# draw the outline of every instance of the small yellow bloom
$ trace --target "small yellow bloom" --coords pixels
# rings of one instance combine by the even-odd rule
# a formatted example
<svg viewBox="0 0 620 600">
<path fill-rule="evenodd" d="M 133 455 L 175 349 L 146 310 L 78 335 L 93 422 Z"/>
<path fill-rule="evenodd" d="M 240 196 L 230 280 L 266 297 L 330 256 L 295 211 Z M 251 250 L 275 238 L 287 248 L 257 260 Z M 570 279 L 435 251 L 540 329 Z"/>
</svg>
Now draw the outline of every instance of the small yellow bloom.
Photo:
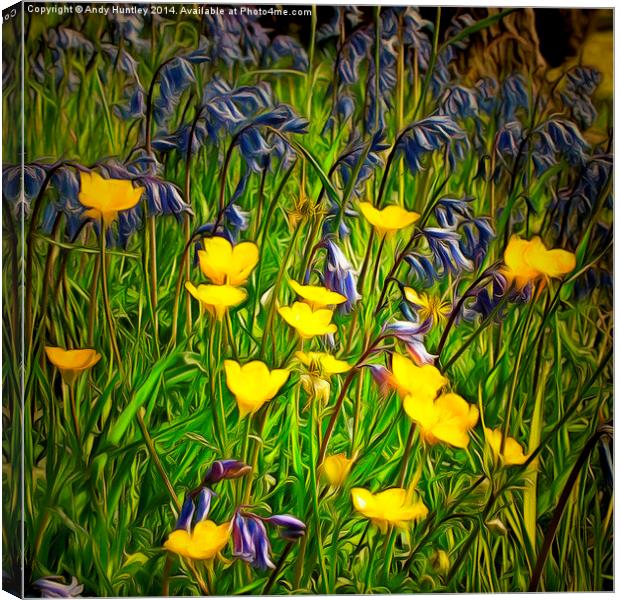
<svg viewBox="0 0 620 600">
<path fill-rule="evenodd" d="M 290 306 L 279 307 L 278 312 L 287 323 L 294 328 L 302 338 L 307 339 L 320 335 L 325 335 L 335 333 L 337 329 L 335 324 L 331 323 L 333 314 L 333 310 L 329 309 L 321 309 L 313 310 L 309 305 L 302 302 L 295 302 Z"/>
<path fill-rule="evenodd" d="M 227 284 L 223 285 L 209 285 L 201 284 L 197 287 L 188 281 L 185 284 L 186 289 L 192 296 L 198 300 L 213 314 L 219 319 L 222 319 L 228 309 L 237 305 L 244 301 L 247 297 L 246 291 Z"/>
<path fill-rule="evenodd" d="M 561 249 L 548 250 L 538 235 L 534 237 L 530 241 L 521 239 L 519 236 L 513 235 L 506 248 L 504 255 L 504 266 L 502 272 L 510 282 L 514 282 L 517 288 L 521 289 L 529 283 L 548 278 L 558 278 L 572 271 L 576 266 L 575 254 Z"/>
<path fill-rule="evenodd" d="M 204 249 L 197 252 L 202 273 L 215 284 L 226 284 L 236 286 L 244 284 L 257 263 L 259 258 L 258 247 L 252 242 L 243 242 L 233 246 L 226 238 L 215 236 L 203 240 Z"/>
<path fill-rule="evenodd" d="M 404 294 L 407 301 L 419 308 L 417 311 L 422 321 L 432 319 L 434 324 L 440 323 L 446 321 L 451 311 L 451 304 L 443 301 L 439 297 L 430 295 L 423 292 L 417 292 L 413 289 L 409 287 L 404 287 Z"/>
<path fill-rule="evenodd" d="M 87 216 L 103 220 L 104 226 L 109 225 L 116 217 L 118 212 L 132 208 L 138 203 L 144 191 L 142 187 L 134 187 L 131 181 L 120 179 L 106 179 L 95 172 L 87 173 L 81 172 L 80 177 L 80 185 L 81 189 L 78 197 L 81 204 L 89 208 L 85 213 Z"/>
<path fill-rule="evenodd" d="M 417 424 L 421 436 L 427 443 L 432 444 L 443 442 L 456 447 L 467 448 L 470 439 L 468 433 L 477 423 L 479 415 L 477 407 L 468 403 L 460 396 L 454 393 L 448 393 L 440 396 L 435 400 L 418 396 L 409 395 L 404 398 L 403 405 L 405 411 L 412 420 Z"/>
<path fill-rule="evenodd" d="M 335 374 L 345 373 L 351 369 L 351 365 L 345 361 L 337 359 L 332 354 L 321 352 L 310 352 L 306 353 L 299 351 L 295 353 L 300 362 L 310 369 L 328 377 Z"/>
<path fill-rule="evenodd" d="M 380 528 L 382 532 L 386 531 L 388 525 L 404 528 L 408 521 L 423 519 L 428 513 L 428 509 L 421 500 L 414 501 L 409 492 L 402 488 L 392 488 L 376 494 L 362 488 L 353 488 L 351 492 L 353 503 L 356 510 L 369 519 Z"/>
<path fill-rule="evenodd" d="M 65 383 L 69 384 L 73 383 L 79 374 L 95 365 L 100 360 L 101 356 L 94 349 L 84 349 L 68 350 L 58 347 L 45 346 L 45 351 L 49 360 L 54 366 L 58 368 Z"/>
<path fill-rule="evenodd" d="M 331 486 L 339 487 L 343 484 L 351 469 L 354 462 L 354 458 L 348 459 L 345 453 L 340 453 L 326 457 L 321 466 L 322 472 Z"/>
<path fill-rule="evenodd" d="M 340 304 L 346 301 L 346 297 L 338 293 L 321 286 L 307 285 L 302 285 L 290 278 L 289 284 L 296 294 L 302 298 L 311 306 L 314 308 L 319 308 L 330 305 L 335 305 Z"/>
<path fill-rule="evenodd" d="M 329 400 L 331 393 L 331 385 L 329 381 L 312 373 L 303 373 L 300 378 L 301 386 L 311 399 L 309 400 L 315 400 L 325 406 Z M 303 409 L 305 410 L 308 408 L 309 404 Z"/>
<path fill-rule="evenodd" d="M 219 525 L 209 520 L 205 520 L 196 524 L 191 533 L 185 530 L 174 530 L 168 537 L 164 544 L 165 549 L 187 558 L 198 560 L 202 560 L 213 559 L 226 545 L 230 536 L 231 526 L 230 522 Z"/>
<path fill-rule="evenodd" d="M 443 550 L 436 550 L 433 554 L 431 558 L 431 563 L 434 570 L 438 573 L 442 575 L 447 575 L 449 571 L 450 567 L 450 559 L 448 553 Z"/>
<path fill-rule="evenodd" d="M 270 371 L 262 361 L 252 361 L 242 366 L 234 360 L 225 360 L 224 364 L 226 375 L 226 384 L 235 397 L 241 418 L 254 413 L 258 410 L 268 401 L 274 398 L 289 377 L 290 372 L 286 369 L 275 369 Z"/>
<path fill-rule="evenodd" d="M 448 380 L 440 372 L 435 366 L 427 364 L 420 367 L 407 357 L 394 353 L 392 357 L 392 372 L 391 383 L 403 397 L 410 395 L 417 399 L 426 400 L 434 400 L 440 390 L 448 384 Z"/>
<path fill-rule="evenodd" d="M 396 231 L 407 227 L 411 225 L 419 219 L 419 213 L 408 211 L 397 205 L 389 205 L 382 209 L 378 209 L 368 202 L 361 202 L 359 207 L 363 215 L 373 226 L 380 235 L 392 234 Z"/>
<path fill-rule="evenodd" d="M 495 457 L 501 458 L 506 466 L 517 465 L 523 464 L 528 458 L 520 444 L 513 437 L 506 437 L 503 455 L 500 454 L 502 439 L 502 431 L 499 429 L 492 430 L 485 427 L 484 431 L 486 440 L 491 448 Z"/>
</svg>

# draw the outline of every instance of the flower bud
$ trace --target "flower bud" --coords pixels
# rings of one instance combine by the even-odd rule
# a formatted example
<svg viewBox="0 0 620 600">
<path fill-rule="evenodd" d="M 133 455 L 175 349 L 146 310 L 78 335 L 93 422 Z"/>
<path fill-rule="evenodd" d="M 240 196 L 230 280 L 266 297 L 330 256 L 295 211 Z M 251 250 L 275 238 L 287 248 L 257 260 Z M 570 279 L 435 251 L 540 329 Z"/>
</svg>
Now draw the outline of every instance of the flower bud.
<svg viewBox="0 0 620 600">
<path fill-rule="evenodd" d="M 498 517 L 494 519 L 486 522 L 487 528 L 492 532 L 498 535 L 506 536 L 508 532 L 506 527 L 504 524 Z"/>
<path fill-rule="evenodd" d="M 451 562 L 448 553 L 443 550 L 436 550 L 431 557 L 431 563 L 432 567 L 435 571 L 441 575 L 446 575 L 449 571 Z"/>
</svg>

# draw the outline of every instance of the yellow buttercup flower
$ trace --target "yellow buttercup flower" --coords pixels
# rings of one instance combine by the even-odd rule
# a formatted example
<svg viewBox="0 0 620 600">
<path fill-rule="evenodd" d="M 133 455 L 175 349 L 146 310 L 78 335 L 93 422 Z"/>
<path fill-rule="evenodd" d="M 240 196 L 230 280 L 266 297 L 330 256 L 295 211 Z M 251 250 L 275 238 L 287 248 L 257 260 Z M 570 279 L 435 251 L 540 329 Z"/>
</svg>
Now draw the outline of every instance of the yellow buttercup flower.
<svg viewBox="0 0 620 600">
<path fill-rule="evenodd" d="M 315 336 L 335 333 L 337 329 L 335 324 L 331 323 L 333 312 L 331 309 L 320 309 L 314 310 L 308 304 L 301 302 L 295 302 L 290 306 L 279 307 L 278 312 L 289 325 L 296 329 L 297 333 L 304 339 L 308 339 Z"/>
<path fill-rule="evenodd" d="M 310 369 L 328 377 L 335 374 L 345 373 L 351 369 L 351 365 L 345 361 L 337 359 L 332 354 L 321 352 L 312 352 L 306 353 L 299 351 L 295 355 L 300 361 L 300 362 Z"/>
<path fill-rule="evenodd" d="M 529 283 L 550 278 L 558 278 L 570 272 L 575 268 L 576 260 L 573 253 L 560 249 L 548 250 L 538 235 L 529 240 L 524 240 L 514 234 L 509 241 L 504 254 L 504 266 L 502 272 L 510 282 L 514 282 L 517 288 L 521 289 Z"/>
<path fill-rule="evenodd" d="M 313 308 L 319 308 L 331 305 L 341 304 L 347 300 L 345 296 L 321 286 L 307 285 L 302 285 L 290 278 L 289 284 L 296 294 L 302 298 Z"/>
<path fill-rule="evenodd" d="M 45 352 L 50 362 L 59 370 L 64 381 L 68 384 L 73 383 L 79 374 L 95 365 L 99 361 L 101 357 L 99 353 L 92 349 L 82 349 L 68 350 L 58 347 L 45 346 Z"/>
<path fill-rule="evenodd" d="M 417 395 L 408 395 L 404 398 L 403 405 L 405 411 L 408 415 L 417 425 L 421 436 L 427 443 L 432 444 L 443 442 L 456 447 L 467 448 L 470 439 L 468 433 L 477 423 L 479 415 L 477 407 L 468 403 L 460 396 L 454 393 L 448 393 L 440 396 L 435 400 L 428 397 L 424 398 Z"/>
<path fill-rule="evenodd" d="M 408 521 L 412 521 L 422 519 L 428 514 L 428 510 L 422 501 L 414 500 L 411 493 L 402 488 L 392 488 L 376 494 L 362 488 L 353 488 L 351 492 L 353 503 L 356 510 L 369 519 L 380 528 L 382 532 L 386 531 L 388 525 L 404 528 Z"/>
<path fill-rule="evenodd" d="M 201 284 L 197 287 L 187 280 L 185 287 L 192 296 L 198 300 L 213 314 L 219 319 L 222 319 L 228 309 L 237 305 L 244 301 L 247 297 L 246 291 L 227 284 L 223 285 L 209 285 Z"/>
<path fill-rule="evenodd" d="M 392 376 L 389 380 L 403 398 L 408 395 L 425 400 L 434 400 L 440 390 L 448 384 L 448 380 L 440 372 L 435 366 L 427 364 L 420 367 L 407 357 L 394 353 L 392 357 Z"/>
<path fill-rule="evenodd" d="M 196 560 L 204 560 L 213 559 L 226 545 L 230 536 L 231 526 L 230 522 L 219 525 L 209 520 L 205 520 L 196 524 L 191 533 L 185 530 L 174 530 L 168 537 L 163 546 L 168 550 L 184 557 Z"/>
<path fill-rule="evenodd" d="M 204 249 L 197 252 L 202 273 L 215 284 L 226 284 L 237 286 L 245 283 L 258 261 L 259 257 L 258 247 L 252 242 L 243 242 L 233 246 L 226 238 L 215 236 L 203 240 Z"/>
<path fill-rule="evenodd" d="M 322 472 L 331 486 L 338 487 L 343 484 L 351 469 L 354 462 L 354 458 L 348 459 L 345 453 L 340 453 L 326 457 L 321 466 Z"/>
<path fill-rule="evenodd" d="M 88 217 L 102 219 L 105 226 L 109 225 L 116 217 L 119 211 L 130 209 L 137 205 L 144 191 L 143 187 L 134 187 L 131 181 L 120 179 L 107 179 L 94 172 L 88 173 L 80 172 L 80 190 L 78 198 L 81 204 L 89 208 L 85 213 Z"/>
<path fill-rule="evenodd" d="M 375 208 L 370 202 L 363 202 L 359 204 L 360 210 L 364 216 L 373 226 L 380 235 L 391 234 L 398 230 L 408 227 L 418 220 L 420 216 L 418 212 L 408 211 L 397 205 L 390 205 L 380 209 Z"/>
<path fill-rule="evenodd" d="M 499 429 L 492 430 L 485 427 L 484 431 L 486 439 L 495 457 L 500 458 L 506 466 L 517 465 L 524 464 L 528 457 L 523 451 L 522 447 L 513 437 L 506 437 L 503 454 L 500 454 L 502 439 L 502 431 Z"/>
<path fill-rule="evenodd" d="M 430 318 L 435 324 L 442 323 L 447 320 L 448 316 L 452 310 L 452 306 L 449 302 L 445 302 L 437 296 L 432 296 L 423 292 L 417 292 L 411 287 L 404 288 L 405 298 L 417 307 L 417 312 L 423 322 Z"/>
<path fill-rule="evenodd" d="M 224 364 L 226 375 L 226 384 L 235 397 L 241 418 L 254 413 L 258 410 L 268 401 L 275 397 L 288 378 L 290 373 L 288 369 L 275 369 L 271 370 L 262 362 L 257 360 L 241 365 L 233 360 L 225 360 Z"/>
<path fill-rule="evenodd" d="M 308 395 L 310 399 L 326 405 L 329 400 L 331 393 L 331 386 L 330 382 L 322 377 L 312 373 L 303 373 L 300 378 L 301 386 Z M 309 407 L 309 403 L 304 409 L 305 410 Z"/>
</svg>

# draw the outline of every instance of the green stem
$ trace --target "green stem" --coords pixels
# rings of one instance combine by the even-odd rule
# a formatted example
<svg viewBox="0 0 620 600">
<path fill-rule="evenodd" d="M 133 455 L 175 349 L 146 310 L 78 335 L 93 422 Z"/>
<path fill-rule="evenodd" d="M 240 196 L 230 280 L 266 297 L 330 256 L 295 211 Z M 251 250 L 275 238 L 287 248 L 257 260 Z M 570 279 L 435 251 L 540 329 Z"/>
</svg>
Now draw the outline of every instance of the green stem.
<svg viewBox="0 0 620 600">
<path fill-rule="evenodd" d="M 124 369 L 119 349 L 117 343 L 115 327 L 109 301 L 107 277 L 106 248 L 106 230 L 102 218 L 100 231 L 101 281 L 104 306 L 112 350 L 117 363 L 118 369 L 122 377 L 124 377 Z"/>
<path fill-rule="evenodd" d="M 522 379 L 522 374 L 520 367 L 524 351 L 528 341 L 529 332 L 535 304 L 533 297 L 529 306 L 517 355 L 515 364 L 513 367 L 513 375 L 505 414 L 505 418 L 502 430 L 502 437 L 499 454 L 501 455 L 504 453 L 505 445 L 508 434 L 512 409 L 518 383 Z"/>
<path fill-rule="evenodd" d="M 261 345 L 258 356 L 263 357 L 267 340 L 271 337 L 275 344 L 274 338 L 270 335 L 276 308 L 278 294 L 280 289 L 284 273 L 286 269 L 292 251 L 302 226 L 303 220 L 300 220 L 297 224 L 287 248 L 286 253 L 281 262 L 277 277 L 272 292 L 269 309 L 266 322 L 261 341 Z"/>
<path fill-rule="evenodd" d="M 157 280 L 157 251 L 156 226 L 155 215 L 150 215 L 147 220 L 148 221 L 149 239 L 149 256 L 150 278 L 150 284 L 149 288 L 151 301 L 152 318 L 155 347 L 155 351 L 158 356 L 159 352 L 159 329 L 157 307 L 158 303 Z"/>
<path fill-rule="evenodd" d="M 164 469 L 158 454 L 154 441 L 150 435 L 146 426 L 143 416 L 145 411 L 143 407 L 141 407 L 136 414 L 139 426 L 150 456 L 163 482 L 166 487 L 177 510 L 180 512 L 181 508 L 181 503 Z"/>
</svg>

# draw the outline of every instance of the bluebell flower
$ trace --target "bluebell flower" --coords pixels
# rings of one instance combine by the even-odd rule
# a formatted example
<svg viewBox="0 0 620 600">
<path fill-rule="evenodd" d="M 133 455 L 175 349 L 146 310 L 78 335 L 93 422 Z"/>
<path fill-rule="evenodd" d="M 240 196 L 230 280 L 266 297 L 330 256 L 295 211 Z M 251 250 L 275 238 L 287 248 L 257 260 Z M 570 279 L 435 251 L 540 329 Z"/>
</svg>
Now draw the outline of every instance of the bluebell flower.
<svg viewBox="0 0 620 600">
<path fill-rule="evenodd" d="M 387 324 L 383 328 L 384 334 L 391 335 L 404 342 L 409 353 L 418 365 L 429 364 L 433 364 L 438 356 L 429 353 L 424 344 L 424 337 L 430 330 L 432 326 L 432 319 L 427 319 L 423 322 L 401 321 L 397 320 Z"/>
<path fill-rule="evenodd" d="M 232 459 L 214 461 L 203 478 L 203 485 L 209 485 L 217 483 L 225 479 L 235 479 L 246 475 L 251 471 L 251 467 L 240 461 Z"/>
<path fill-rule="evenodd" d="M 438 200 L 434 208 L 434 214 L 440 226 L 446 228 L 455 227 L 464 221 L 471 220 L 473 216 L 472 205 L 473 197 L 466 197 L 461 198 L 443 197 Z"/>
<path fill-rule="evenodd" d="M 155 122 L 160 125 L 166 122 L 171 113 L 179 101 L 182 94 L 191 84 L 195 83 L 195 77 L 189 61 L 184 57 L 176 57 L 164 66 L 159 73 L 159 88 L 160 92 L 154 103 L 154 114 Z"/>
<path fill-rule="evenodd" d="M 346 26 L 346 20 L 350 25 L 354 27 L 361 22 L 363 15 L 360 9 L 354 6 L 334 6 L 334 15 L 328 22 L 323 24 L 317 29 L 316 38 L 319 43 L 333 37 L 339 37 Z"/>
<path fill-rule="evenodd" d="M 156 166 L 152 161 L 145 170 L 145 163 L 141 157 L 125 165 L 111 161 L 101 166 L 112 177 L 130 179 L 145 190 L 144 195 L 149 215 L 174 215 L 179 219 L 184 213 L 193 214 L 191 208 L 182 198 L 180 189 L 174 184 L 164 180 L 157 176 L 154 171 Z"/>
<path fill-rule="evenodd" d="M 49 29 L 45 35 L 47 39 L 47 45 L 51 51 L 54 71 L 55 69 L 55 81 L 57 85 L 64 80 L 67 87 L 70 91 L 74 91 L 79 84 L 80 80 L 75 72 L 71 70 L 65 74 L 65 65 L 70 63 L 64 60 L 64 55 L 67 51 L 80 52 L 83 57 L 84 64 L 88 63 L 91 59 L 95 51 L 93 43 L 85 37 L 82 33 L 70 28 L 60 26 L 58 27 Z"/>
<path fill-rule="evenodd" d="M 69 241 L 74 242 L 76 239 L 84 224 L 84 219 L 83 215 L 85 208 L 79 201 L 78 197 L 80 186 L 78 171 L 80 170 L 68 167 L 61 167 L 56 170 L 52 176 L 51 181 L 52 186 L 57 190 L 58 196 L 58 200 L 49 202 L 46 205 L 41 225 L 42 230 L 47 233 L 51 233 L 52 225 L 58 214 L 64 214 L 66 221 L 66 231 Z"/>
<path fill-rule="evenodd" d="M 460 246 L 464 256 L 472 261 L 474 265 L 479 266 L 487 254 L 490 243 L 495 236 L 495 233 L 488 217 L 477 217 L 463 223 L 460 227 L 461 235 Z"/>
<path fill-rule="evenodd" d="M 205 62 L 209 62 L 211 59 L 209 53 L 209 44 L 208 40 L 204 35 L 200 35 L 199 44 L 197 49 L 185 55 L 185 59 L 189 62 L 194 65 L 201 64 Z"/>
<path fill-rule="evenodd" d="M 79 584 L 77 578 L 72 576 L 70 584 L 65 584 L 63 578 L 59 576 L 48 576 L 38 579 L 32 584 L 41 591 L 42 597 L 65 598 L 72 598 L 81 597 L 84 587 L 83 585 Z"/>
<path fill-rule="evenodd" d="M 484 321 L 489 317 L 503 299 L 506 293 L 510 293 L 515 300 L 524 298 L 530 291 L 525 288 L 521 292 L 517 292 L 510 290 L 506 279 L 502 273 L 497 269 L 493 269 L 490 273 L 491 277 L 482 282 L 468 293 L 469 299 L 463 302 L 462 307 L 461 314 L 457 315 L 457 323 L 461 318 L 471 322 L 475 320 L 479 315 Z M 495 316 L 495 321 L 501 321 L 504 317 L 506 313 L 506 306 L 499 310 Z"/>
<path fill-rule="evenodd" d="M 488 115 L 492 113 L 497 104 L 497 97 L 499 89 L 499 86 L 496 80 L 490 77 L 484 77 L 476 82 L 475 87 L 477 98 L 477 103 L 480 110 Z"/>
<path fill-rule="evenodd" d="M 207 111 L 207 128 L 211 137 L 216 140 L 218 132 L 222 129 L 228 132 L 232 132 L 242 123 L 263 110 L 267 109 L 272 103 L 272 94 L 270 86 L 263 82 L 255 86 L 243 86 L 233 90 L 223 79 L 216 75 L 204 88 L 202 102 Z"/>
<path fill-rule="evenodd" d="M 370 26 L 354 30 L 346 40 L 342 48 L 338 58 L 336 67 L 339 78 L 346 84 L 354 84 L 358 82 L 361 76 L 360 71 L 360 67 L 363 61 L 368 58 L 372 50 L 373 44 L 373 37 Z"/>
<path fill-rule="evenodd" d="M 448 87 L 444 92 L 440 100 L 440 113 L 456 119 L 464 119 L 468 117 L 476 117 L 479 109 L 476 94 L 470 89 L 464 86 L 456 85 L 457 86 Z"/>
<path fill-rule="evenodd" d="M 463 13 L 453 17 L 445 33 L 445 37 L 447 41 L 461 33 L 465 29 L 475 24 L 474 18 L 468 13 Z M 470 38 L 466 37 L 458 41 L 451 42 L 451 45 L 460 49 L 466 49 Z"/>
<path fill-rule="evenodd" d="M 596 118 L 596 110 L 590 98 L 600 83 L 602 78 L 600 72 L 595 68 L 579 66 L 574 66 L 566 74 L 566 83 L 560 95 L 564 105 L 569 110 L 571 115 L 584 130 L 590 128 Z"/>
<path fill-rule="evenodd" d="M 208 487 L 201 487 L 197 495 L 197 505 L 195 513 L 195 521 L 198 522 L 203 521 L 207 519 L 210 511 L 212 497 L 216 494 Z"/>
<path fill-rule="evenodd" d="M 146 96 L 143 89 L 137 86 L 131 86 L 127 91 L 125 96 L 126 100 L 122 103 L 116 104 L 113 108 L 114 113 L 119 117 L 125 120 L 144 117 L 146 109 Z M 156 147 L 154 143 L 152 147 Z"/>
<path fill-rule="evenodd" d="M 348 186 L 353 173 L 360 160 L 364 159 L 362 165 L 359 170 L 353 190 L 354 194 L 359 197 L 364 191 L 364 184 L 372 175 L 375 170 L 382 167 L 384 163 L 382 153 L 390 146 L 384 142 L 384 136 L 382 132 L 376 132 L 373 136 L 370 142 L 364 141 L 359 137 L 355 136 L 337 159 L 337 171 L 341 176 L 344 186 Z"/>
<path fill-rule="evenodd" d="M 507 158 L 516 159 L 523 147 L 525 134 L 521 123 L 517 121 L 511 121 L 501 126 L 496 134 L 495 145 L 496 167 L 492 177 L 497 181 L 501 171 L 500 167 L 503 166 L 506 170 L 510 170 L 510 164 Z"/>
<path fill-rule="evenodd" d="M 346 314 L 350 312 L 352 308 L 361 298 L 357 290 L 357 274 L 343 252 L 331 237 L 326 237 L 320 242 L 319 246 L 325 249 L 327 253 L 323 275 L 323 280 L 325 287 L 343 295 L 347 298 L 347 301 L 340 305 L 338 309 Z"/>
<path fill-rule="evenodd" d="M 232 530 L 233 544 L 233 556 L 237 557 L 260 570 L 272 569 L 276 567 L 271 560 L 271 546 L 265 526 L 260 518 L 255 515 L 243 514 L 238 511 L 233 520 Z"/>
<path fill-rule="evenodd" d="M 422 168 L 422 159 L 427 154 L 466 139 L 465 132 L 448 116 L 432 116 L 416 122 L 405 131 L 398 143 L 398 150 L 403 153 L 407 165 L 414 176 Z"/>
<path fill-rule="evenodd" d="M 418 252 L 410 252 L 405 256 L 405 260 L 413 272 L 415 278 L 421 282 L 426 287 L 431 286 L 434 282 L 440 278 L 430 258 Z"/>
<path fill-rule="evenodd" d="M 52 168 L 54 165 L 25 164 L 23 170 L 23 199 L 22 196 L 22 169 L 21 165 L 4 167 L 2 174 L 2 189 L 4 198 L 10 203 L 15 205 L 18 213 L 22 210 L 28 210 L 32 200 L 38 195 L 47 173 L 47 168 Z M 22 200 L 25 204 L 25 206 L 20 205 Z"/>
<path fill-rule="evenodd" d="M 582 136 L 577 126 L 573 123 L 565 119 L 557 118 L 551 118 L 536 129 L 539 131 L 543 128 L 552 141 L 556 151 L 565 157 L 569 164 L 574 165 L 584 164 L 586 158 L 585 154 L 588 149 L 588 145 Z"/>
<path fill-rule="evenodd" d="M 377 384 L 381 395 L 386 396 L 391 392 L 391 380 L 392 374 L 385 366 L 374 364 L 364 364 L 363 366 L 369 369 L 373 378 Z"/>
<path fill-rule="evenodd" d="M 500 85 L 500 96 L 501 98 L 500 111 L 501 118 L 504 123 L 515 120 L 517 114 L 520 109 L 527 110 L 529 106 L 529 98 L 527 84 L 525 79 L 522 74 L 515 73 L 505 78 Z"/>
<path fill-rule="evenodd" d="M 446 276 L 449 272 L 455 275 L 459 273 L 463 270 L 471 271 L 473 267 L 472 261 L 463 254 L 460 243 L 460 236 L 457 231 L 445 228 L 439 228 L 429 227 L 422 230 L 422 233 L 428 244 L 429 249 L 434 260 L 436 268 L 441 277 Z"/>
<path fill-rule="evenodd" d="M 265 54 L 265 59 L 268 65 L 275 64 L 279 59 L 290 57 L 292 58 L 292 68 L 304 72 L 308 70 L 309 63 L 307 54 L 300 42 L 287 35 L 278 35 L 272 41 Z"/>
<path fill-rule="evenodd" d="M 570 184 L 559 189 L 553 196 L 548 207 L 550 217 L 551 229 L 554 235 L 555 244 L 562 247 L 576 248 L 583 224 L 588 218 L 594 208 L 596 202 L 611 176 L 613 160 L 611 156 L 605 155 L 596 155 L 589 160 L 583 168 L 578 171 L 577 176 Z M 611 189 L 607 197 L 601 200 L 610 208 L 613 206 Z"/>
<path fill-rule="evenodd" d="M 138 40 L 144 26 L 144 19 L 140 16 L 128 13 L 113 13 L 111 10 L 106 17 L 114 24 L 114 33 L 113 38 L 115 43 L 119 43 L 121 39 L 130 43 L 134 43 Z"/>
<path fill-rule="evenodd" d="M 305 535 L 306 531 L 306 525 L 299 519 L 291 515 L 285 514 L 279 514 L 263 519 L 265 522 L 277 526 L 279 529 L 279 535 L 284 539 L 290 541 L 295 541 Z"/>
<path fill-rule="evenodd" d="M 100 47 L 103 52 L 113 64 L 118 66 L 121 70 L 132 78 L 136 84 L 140 85 L 140 82 L 137 70 L 137 62 L 129 52 L 124 48 L 120 48 L 116 45 L 104 43 Z M 103 69 L 100 75 L 105 80 L 106 73 Z"/>
<path fill-rule="evenodd" d="M 195 510 L 195 504 L 192 496 L 188 495 L 184 501 L 182 505 L 181 510 L 177 519 L 175 526 L 175 530 L 185 530 L 190 532 L 192 528 L 193 517 Z"/>
<path fill-rule="evenodd" d="M 215 15 L 205 15 L 203 21 L 206 32 L 206 37 L 210 42 L 208 51 L 212 61 L 222 60 L 226 65 L 231 66 L 236 63 L 245 64 L 256 64 L 269 45 L 270 41 L 267 30 L 261 25 L 256 16 L 248 15 L 230 15 L 226 13 Z"/>
<path fill-rule="evenodd" d="M 440 227 L 458 229 L 460 236 L 459 244 L 463 254 L 466 258 L 472 260 L 477 266 L 486 255 L 489 245 L 495 234 L 488 217 L 474 217 L 471 204 L 474 199 L 470 197 L 458 198 L 443 197 L 437 203 L 433 211 Z"/>
</svg>

